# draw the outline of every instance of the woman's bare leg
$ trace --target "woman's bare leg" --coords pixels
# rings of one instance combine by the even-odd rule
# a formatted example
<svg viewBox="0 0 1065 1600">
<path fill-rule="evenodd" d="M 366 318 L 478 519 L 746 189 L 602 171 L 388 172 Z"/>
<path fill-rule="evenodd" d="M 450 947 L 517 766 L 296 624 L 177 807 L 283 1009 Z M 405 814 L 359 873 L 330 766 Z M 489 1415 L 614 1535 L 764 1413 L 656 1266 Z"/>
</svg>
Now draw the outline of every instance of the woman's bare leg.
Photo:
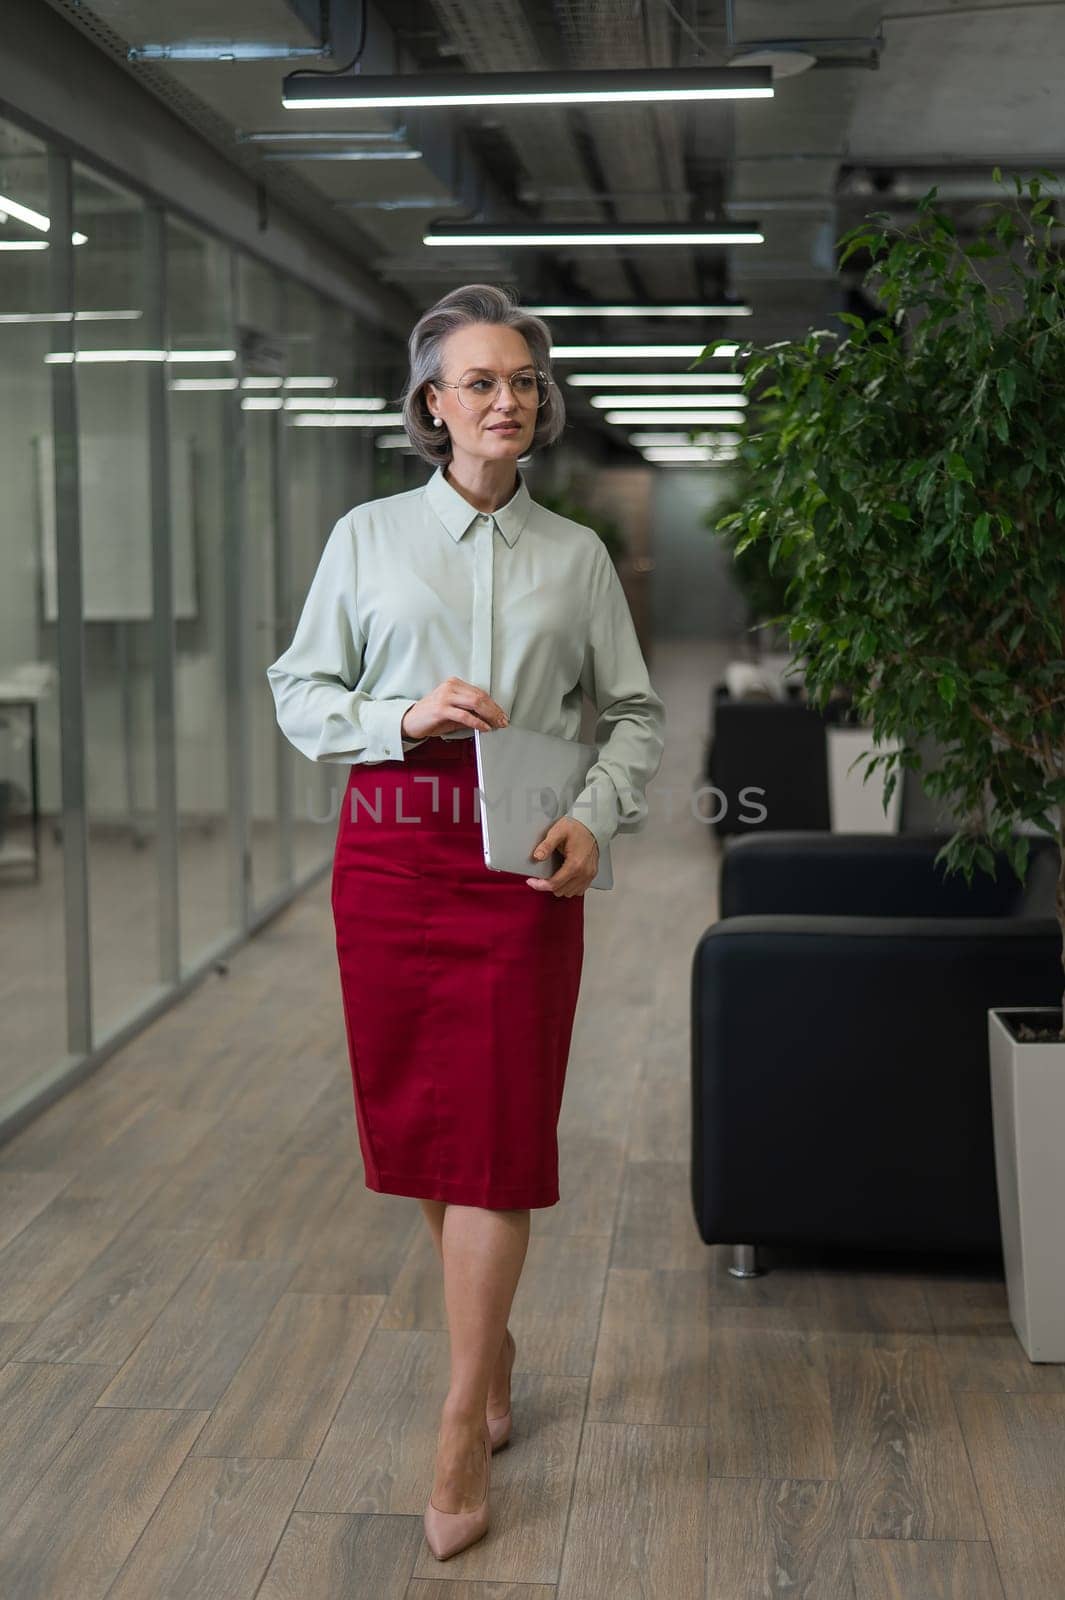
<svg viewBox="0 0 1065 1600">
<path fill-rule="evenodd" d="M 442 1201 L 421 1198 L 419 1202 L 424 1214 L 438 1251 L 442 1253 L 442 1233 L 443 1221 L 447 1203 Z"/>
<path fill-rule="evenodd" d="M 447 1204 L 441 1234 L 445 1295 L 451 1346 L 450 1386 L 442 1412 L 432 1499 L 438 1509 L 451 1512 L 474 1510 L 484 1494 L 484 1462 L 482 1443 L 490 1384 L 505 1336 L 507 1320 L 527 1253 L 530 1225 L 529 1210 L 502 1210 Z"/>
<path fill-rule="evenodd" d="M 488 1393 L 487 1414 L 492 1417 L 501 1416 L 507 1411 L 509 1399 L 509 1372 L 508 1349 L 504 1335 L 493 1371 Z M 442 1234 L 444 1214 L 447 1208 L 447 1202 L 421 1198 L 420 1203 L 438 1251 L 443 1256 Z"/>
</svg>

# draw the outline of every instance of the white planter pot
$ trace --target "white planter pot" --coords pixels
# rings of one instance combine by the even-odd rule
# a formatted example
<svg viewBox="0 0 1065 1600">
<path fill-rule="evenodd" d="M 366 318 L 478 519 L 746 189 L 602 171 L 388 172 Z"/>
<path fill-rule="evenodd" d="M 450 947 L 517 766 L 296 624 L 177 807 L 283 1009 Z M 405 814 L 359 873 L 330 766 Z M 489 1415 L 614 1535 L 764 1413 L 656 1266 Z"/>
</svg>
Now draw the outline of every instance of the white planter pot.
<svg viewBox="0 0 1065 1600">
<path fill-rule="evenodd" d="M 868 773 L 868 763 L 863 757 L 852 771 L 847 771 L 863 752 L 881 753 L 899 748 L 899 740 L 874 741 L 871 729 L 831 726 L 826 729 L 830 826 L 833 833 L 898 833 L 903 773 L 897 769 L 895 787 L 885 812 L 883 797 L 887 774 L 883 762 Z"/>
<path fill-rule="evenodd" d="M 1017 1018 L 1037 1025 L 1061 1018 L 1058 1007 L 999 1008 L 987 1011 L 996 1175 L 1010 1318 L 1022 1346 L 1032 1362 L 1065 1362 L 1065 1111 L 1065 1042 L 1019 1043 L 1004 1018 Z"/>
</svg>

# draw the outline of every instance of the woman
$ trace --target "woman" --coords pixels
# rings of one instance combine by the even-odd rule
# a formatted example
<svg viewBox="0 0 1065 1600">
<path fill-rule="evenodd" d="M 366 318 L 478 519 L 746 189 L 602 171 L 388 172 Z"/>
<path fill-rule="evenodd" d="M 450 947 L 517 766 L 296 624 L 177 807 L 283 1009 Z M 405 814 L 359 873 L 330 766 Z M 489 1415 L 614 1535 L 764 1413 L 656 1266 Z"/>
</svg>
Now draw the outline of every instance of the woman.
<svg viewBox="0 0 1065 1600">
<path fill-rule="evenodd" d="M 333 857 L 332 903 L 359 1141 L 369 1189 L 418 1197 L 442 1259 L 451 1352 L 450 1386 L 442 1411 L 433 1487 L 423 1521 L 430 1548 L 442 1560 L 481 1537 L 488 1525 L 489 1454 L 510 1436 L 510 1377 L 516 1347 L 506 1323 L 527 1251 L 531 1209 L 558 1202 L 557 1125 L 582 967 L 584 892 L 597 871 L 600 844 L 646 820 L 645 786 L 661 765 L 664 706 L 650 684 L 623 591 L 605 546 L 594 531 L 536 505 L 516 462 L 559 438 L 566 420 L 562 398 L 549 373 L 549 328 L 491 285 L 454 290 L 423 315 L 410 336 L 404 418 L 410 440 L 435 470 L 427 485 L 353 508 L 332 529 L 289 648 L 268 670 L 280 728 L 307 757 L 351 767 Z M 571 809 L 552 824 L 535 854 L 558 850 L 563 862 L 549 879 L 492 871 L 483 863 L 473 735 L 512 724 L 577 739 L 584 691 L 596 702 L 598 758 Z"/>
</svg>

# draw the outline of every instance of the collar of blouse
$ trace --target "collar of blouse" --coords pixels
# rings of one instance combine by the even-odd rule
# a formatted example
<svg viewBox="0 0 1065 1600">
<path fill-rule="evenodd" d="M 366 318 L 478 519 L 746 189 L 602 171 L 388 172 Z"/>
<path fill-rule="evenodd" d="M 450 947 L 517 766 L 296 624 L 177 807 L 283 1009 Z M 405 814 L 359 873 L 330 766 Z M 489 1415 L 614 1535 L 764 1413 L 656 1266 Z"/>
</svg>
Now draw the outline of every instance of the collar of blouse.
<svg viewBox="0 0 1065 1600">
<path fill-rule="evenodd" d="M 444 467 L 439 465 L 425 487 L 430 505 L 456 543 L 466 531 L 482 514 L 450 484 L 444 474 Z M 508 502 L 490 514 L 509 545 L 515 544 L 528 519 L 533 504 L 525 478 L 518 468 L 518 486 Z"/>
</svg>

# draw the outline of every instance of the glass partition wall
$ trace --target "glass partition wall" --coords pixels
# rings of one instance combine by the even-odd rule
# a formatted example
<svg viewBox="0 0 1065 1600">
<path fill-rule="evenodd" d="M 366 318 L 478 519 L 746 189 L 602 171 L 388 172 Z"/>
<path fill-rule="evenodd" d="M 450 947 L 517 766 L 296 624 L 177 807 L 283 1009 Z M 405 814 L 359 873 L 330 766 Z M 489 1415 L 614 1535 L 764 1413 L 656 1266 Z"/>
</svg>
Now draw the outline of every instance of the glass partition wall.
<svg viewBox="0 0 1065 1600">
<path fill-rule="evenodd" d="M 287 364 L 282 327 L 282 285 L 276 272 L 241 253 L 237 260 L 237 337 L 244 466 L 244 535 L 247 552 L 249 627 L 247 638 L 250 697 L 250 764 L 248 801 L 252 904 L 266 905 L 277 895 L 283 880 L 280 761 L 274 705 L 264 670 L 276 656 L 278 583 L 281 566 L 281 519 L 279 502 L 284 432 L 284 377 Z"/>
<path fill-rule="evenodd" d="M 321 551 L 322 536 L 352 505 L 372 498 L 373 431 L 351 423 L 376 401 L 363 346 L 350 323 L 338 318 L 334 308 L 306 291 L 286 295 L 286 342 L 291 364 L 285 389 L 287 494 L 283 509 L 287 562 L 278 594 L 277 655 L 290 638 Z M 312 868 L 330 848 L 347 771 L 333 764 L 314 765 L 287 744 L 281 751 L 282 781 L 290 797 L 295 870 L 299 875 Z"/>
<path fill-rule="evenodd" d="M 420 480 L 402 451 L 375 449 L 375 429 L 343 422 L 362 403 L 395 405 L 404 352 L 339 304 L 64 152 L 0 119 L 0 449 L 6 466 L 0 544 L 0 1140 L 141 1028 L 329 862 L 336 825 L 338 770 L 307 761 L 279 734 L 265 669 L 286 645 L 330 528 L 352 504 Z"/>
<path fill-rule="evenodd" d="M 0 208 L 15 202 L 28 216 L 5 210 L 0 228 L 0 453 L 5 491 L 0 499 L 0 1002 L 0 1097 L 24 1095 L 41 1068 L 62 1063 L 68 1052 L 65 850 L 61 822 L 63 724 L 60 705 L 60 668 L 56 600 L 55 451 L 50 357 L 54 341 L 71 340 L 71 319 L 55 321 L 51 264 L 44 228 L 51 207 L 49 153 L 43 143 L 0 119 Z"/>
<path fill-rule="evenodd" d="M 231 937 L 240 927 L 240 864 L 230 829 L 232 776 L 228 753 L 226 573 L 230 455 L 237 380 L 232 359 L 233 293 L 230 249 L 175 218 L 167 218 L 165 245 L 169 345 L 174 357 L 167 375 L 167 432 L 172 490 L 171 530 L 175 583 L 173 601 L 175 665 L 176 789 L 178 828 L 179 942 L 183 972 L 192 969 L 219 942 Z"/>
<path fill-rule="evenodd" d="M 88 842 L 92 1022 L 94 1034 L 106 1034 L 122 1024 L 166 982 L 161 968 L 160 831 L 155 688 L 159 639 L 154 627 L 151 486 L 153 470 L 149 420 L 150 363 L 144 345 L 149 336 L 146 208 L 139 199 L 74 162 L 72 172 L 74 226 L 85 242 L 73 250 L 75 307 L 72 342 L 78 423 L 77 452 L 80 505 L 85 793 Z"/>
</svg>

